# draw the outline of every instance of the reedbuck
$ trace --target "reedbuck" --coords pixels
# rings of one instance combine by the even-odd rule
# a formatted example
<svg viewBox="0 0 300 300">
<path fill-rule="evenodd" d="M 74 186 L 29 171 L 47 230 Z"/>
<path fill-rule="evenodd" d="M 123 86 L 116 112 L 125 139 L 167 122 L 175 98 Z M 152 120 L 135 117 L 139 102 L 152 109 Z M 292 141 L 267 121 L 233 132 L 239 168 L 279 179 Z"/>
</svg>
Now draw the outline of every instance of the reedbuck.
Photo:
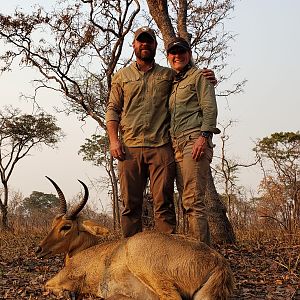
<svg viewBox="0 0 300 300">
<path fill-rule="evenodd" d="M 90 239 L 87 234 L 77 229 L 83 226 L 77 215 L 87 201 L 88 193 L 86 186 L 82 183 L 85 189 L 84 199 L 70 221 L 70 215 L 65 212 L 64 216 L 59 216 L 54 220 L 52 229 L 48 236 L 42 241 L 38 255 L 45 256 L 64 251 L 68 253 L 69 258 L 64 268 L 55 276 L 46 283 L 46 289 L 58 294 L 68 291 L 74 300 L 85 294 L 91 294 L 106 299 L 169 300 L 193 299 L 198 300 L 217 300 L 228 299 L 233 289 L 233 277 L 229 266 L 224 258 L 218 253 L 203 243 L 187 241 L 181 238 L 152 231 L 146 231 L 129 238 L 91 246 L 94 243 L 89 242 L 85 244 L 84 239 Z M 107 234 L 108 230 L 98 225 L 97 233 Z M 60 198 L 64 199 L 63 194 L 55 183 L 51 180 L 57 191 Z M 77 235 L 85 246 L 83 251 L 81 244 L 76 241 Z M 74 238 L 74 244 L 69 235 Z"/>
<path fill-rule="evenodd" d="M 99 236 L 102 237 L 108 234 L 109 230 L 90 220 L 85 220 L 78 215 L 85 205 L 88 199 L 89 192 L 87 186 L 82 181 L 78 180 L 84 186 L 84 195 L 80 203 L 71 211 L 67 212 L 67 204 L 63 193 L 56 183 L 50 178 L 46 176 L 54 186 L 59 196 L 60 208 L 60 212 L 54 219 L 52 223 L 52 229 L 36 249 L 36 253 L 39 258 L 51 256 L 57 254 L 64 253 L 66 254 L 65 263 L 67 263 L 70 257 L 81 251 L 98 243 L 99 241 Z"/>
</svg>

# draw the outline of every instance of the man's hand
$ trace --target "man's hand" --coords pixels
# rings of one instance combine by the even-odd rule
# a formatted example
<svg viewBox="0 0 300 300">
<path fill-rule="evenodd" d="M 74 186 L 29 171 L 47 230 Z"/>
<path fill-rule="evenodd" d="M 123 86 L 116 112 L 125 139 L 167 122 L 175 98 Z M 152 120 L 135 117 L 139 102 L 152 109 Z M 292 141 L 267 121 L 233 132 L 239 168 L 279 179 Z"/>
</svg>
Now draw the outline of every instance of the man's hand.
<svg viewBox="0 0 300 300">
<path fill-rule="evenodd" d="M 207 147 L 207 142 L 208 144 L 207 138 L 200 136 L 195 142 L 193 146 L 192 153 L 192 158 L 197 161 L 203 156 Z"/>
<path fill-rule="evenodd" d="M 205 68 L 204 67 L 202 71 L 203 73 L 203 74 L 207 80 L 208 80 L 215 86 L 217 84 L 217 80 L 216 78 L 213 70 Z"/>
<path fill-rule="evenodd" d="M 123 161 L 125 158 L 125 151 L 124 147 L 122 143 L 118 137 L 118 134 L 119 122 L 112 120 L 107 122 L 107 129 L 110 142 L 110 151 L 112 156 L 117 159 L 121 161 Z"/>
<path fill-rule="evenodd" d="M 121 161 L 123 161 L 125 158 L 125 152 L 124 147 L 120 140 L 118 139 L 114 141 L 111 141 L 110 144 L 110 151 L 112 156 L 117 159 Z"/>
</svg>

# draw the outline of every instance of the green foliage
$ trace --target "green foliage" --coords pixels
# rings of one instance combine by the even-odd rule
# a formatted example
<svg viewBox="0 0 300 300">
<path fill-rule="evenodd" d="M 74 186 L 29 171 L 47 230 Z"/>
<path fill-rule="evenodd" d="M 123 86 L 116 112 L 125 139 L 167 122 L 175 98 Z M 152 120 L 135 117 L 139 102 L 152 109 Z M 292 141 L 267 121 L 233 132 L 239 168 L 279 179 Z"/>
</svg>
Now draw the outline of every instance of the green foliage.
<svg viewBox="0 0 300 300">
<path fill-rule="evenodd" d="M 58 206 L 59 204 L 59 199 L 53 194 L 46 194 L 42 192 L 37 191 L 33 191 L 29 197 L 24 198 L 21 208 L 22 211 L 30 214 L 37 211 L 41 213 L 46 213 L 50 210 Z"/>
<path fill-rule="evenodd" d="M 109 143 L 108 138 L 107 136 L 99 135 L 94 134 L 90 139 L 86 139 L 86 143 L 80 146 L 79 154 L 83 154 L 83 159 L 86 161 L 91 161 L 96 166 L 100 166 L 107 162 L 106 156 L 108 155 L 109 149 Z"/>
<path fill-rule="evenodd" d="M 272 175 L 275 179 L 280 181 L 286 186 L 292 186 L 296 184 L 299 180 L 300 168 L 300 132 L 280 132 L 278 133 L 274 133 L 269 137 L 265 137 L 257 142 L 255 150 L 258 156 L 262 159 L 261 164 L 266 165 L 264 160 L 272 163 L 275 175 Z"/>
<path fill-rule="evenodd" d="M 299 158 L 300 150 L 300 134 L 297 130 L 297 132 L 284 132 L 274 133 L 269 137 L 265 137 L 258 142 L 254 150 L 271 159 L 275 158 L 278 160 L 295 159 Z"/>
<path fill-rule="evenodd" d="M 8 182 L 19 160 L 27 156 L 32 149 L 44 145 L 54 147 L 63 135 L 61 129 L 57 126 L 55 117 L 44 113 L 28 114 L 22 114 L 20 110 L 10 107 L 6 107 L 2 110 L 0 110 L 0 175 L 3 188 L 3 197 L 0 198 L 0 207 L 2 215 L 2 219 L 1 221 L 3 228 L 8 227 L 7 212 L 9 195 Z"/>
<path fill-rule="evenodd" d="M 25 148 L 33 144 L 43 143 L 49 146 L 52 146 L 57 143 L 62 135 L 61 130 L 56 124 L 56 117 L 43 113 L 39 113 L 34 115 L 28 114 L 21 114 L 20 110 L 11 108 L 12 107 L 7 107 L 2 111 L 0 111 L 0 137 L 1 141 L 11 142 L 9 144 L 18 145 Z"/>
</svg>

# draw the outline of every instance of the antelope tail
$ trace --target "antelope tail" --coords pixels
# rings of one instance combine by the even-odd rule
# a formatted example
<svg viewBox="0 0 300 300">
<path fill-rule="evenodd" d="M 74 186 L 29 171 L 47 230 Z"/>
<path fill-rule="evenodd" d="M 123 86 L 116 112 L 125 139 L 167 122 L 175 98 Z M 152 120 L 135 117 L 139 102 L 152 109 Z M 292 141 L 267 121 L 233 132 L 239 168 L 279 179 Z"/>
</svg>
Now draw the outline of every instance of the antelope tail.
<svg viewBox="0 0 300 300">
<path fill-rule="evenodd" d="M 234 282 L 232 273 L 229 267 L 226 262 L 220 262 L 220 264 L 216 267 L 211 275 L 204 285 L 203 285 L 201 289 L 197 291 L 193 298 L 195 300 L 228 300 L 233 291 L 234 286 Z"/>
</svg>

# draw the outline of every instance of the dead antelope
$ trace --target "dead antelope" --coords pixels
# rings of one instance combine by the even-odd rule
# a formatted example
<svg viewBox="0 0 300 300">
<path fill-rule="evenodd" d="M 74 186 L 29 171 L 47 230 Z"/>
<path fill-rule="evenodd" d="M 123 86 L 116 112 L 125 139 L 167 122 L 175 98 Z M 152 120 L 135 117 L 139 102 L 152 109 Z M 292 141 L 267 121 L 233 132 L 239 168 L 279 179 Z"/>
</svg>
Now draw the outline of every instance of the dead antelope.
<svg viewBox="0 0 300 300">
<path fill-rule="evenodd" d="M 153 231 L 147 231 L 137 234 L 132 237 L 89 247 L 79 252 L 80 245 L 76 244 L 78 248 L 73 245 L 71 257 L 65 267 L 55 276 L 46 283 L 46 288 L 58 295 L 68 290 L 73 295 L 91 294 L 106 299 L 167 300 L 193 299 L 198 300 L 227 300 L 233 289 L 233 277 L 229 266 L 224 258 L 218 253 L 203 243 L 187 241 L 176 237 Z M 61 227 L 61 223 L 54 220 L 52 230 L 40 245 L 42 256 L 57 253 L 58 249 L 70 249 L 71 240 L 67 239 L 68 247 L 61 245 L 65 242 L 60 242 L 60 247 L 50 246 L 51 241 L 56 242 L 48 236 L 60 234 L 67 236 L 64 232 L 71 229 Z M 85 190 L 85 198 L 87 198 L 87 189 L 84 184 Z M 102 229 L 106 235 L 108 230 Z M 61 193 L 59 189 L 55 184 L 57 191 Z M 47 243 L 47 250 L 44 249 Z M 54 227 L 59 226 L 59 230 Z"/>
<path fill-rule="evenodd" d="M 67 205 L 64 194 L 55 182 L 51 178 L 47 177 L 54 186 L 58 194 L 60 203 L 60 212 L 54 219 L 52 223 L 52 229 L 39 245 L 36 250 L 36 253 L 39 258 L 44 257 L 48 257 L 56 254 L 65 253 L 66 257 L 65 263 L 67 263 L 68 259 L 77 253 L 85 249 L 98 243 L 100 235 L 102 237 L 108 234 L 108 230 L 91 220 L 85 220 L 78 215 L 85 205 L 88 199 L 89 192 L 87 186 L 82 181 L 78 180 L 84 186 L 84 196 L 80 203 L 72 210 L 68 212 L 67 209 Z"/>
</svg>

